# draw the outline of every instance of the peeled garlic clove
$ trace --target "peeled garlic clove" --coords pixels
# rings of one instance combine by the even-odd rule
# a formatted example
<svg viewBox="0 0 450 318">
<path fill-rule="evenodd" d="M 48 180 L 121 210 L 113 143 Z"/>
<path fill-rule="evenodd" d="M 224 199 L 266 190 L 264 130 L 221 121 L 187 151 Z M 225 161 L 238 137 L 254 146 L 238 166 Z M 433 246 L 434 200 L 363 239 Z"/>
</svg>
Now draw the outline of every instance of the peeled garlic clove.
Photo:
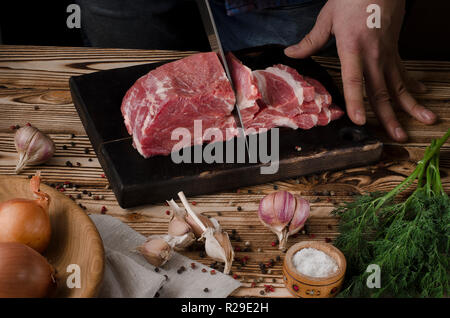
<svg viewBox="0 0 450 318">
<path fill-rule="evenodd" d="M 146 259 L 149 263 L 157 267 L 164 265 L 171 257 L 173 252 L 171 247 L 168 242 L 161 238 L 150 238 L 146 242 L 136 248 L 136 250 L 142 254 Z"/>
<path fill-rule="evenodd" d="M 55 151 L 55 147 L 53 141 L 46 135 L 36 128 L 31 126 L 26 126 L 17 130 L 15 136 L 15 143 L 16 149 L 19 155 L 19 160 L 16 167 L 16 173 L 20 173 L 26 164 L 36 165 L 44 163 L 52 157 Z"/>
<path fill-rule="evenodd" d="M 234 257 L 234 252 L 230 241 L 228 235 L 225 231 L 216 231 L 212 228 L 207 228 L 204 234 L 205 240 L 205 250 L 208 256 L 212 258 L 217 261 L 224 262 L 225 264 L 224 270 L 224 274 L 229 274 L 232 264 Z"/>
<path fill-rule="evenodd" d="M 295 234 L 301 230 L 310 214 L 310 205 L 308 201 L 300 197 L 296 196 L 296 206 L 293 218 L 292 219 L 289 226 L 289 235 L 291 235 Z"/>
<path fill-rule="evenodd" d="M 260 202 L 258 214 L 260 220 L 265 226 L 269 228 L 277 235 L 279 243 L 279 249 L 284 250 L 286 246 L 289 235 L 298 232 L 303 225 L 309 215 L 309 203 L 305 205 L 304 201 L 308 202 L 286 191 L 279 191 L 265 196 Z"/>
</svg>

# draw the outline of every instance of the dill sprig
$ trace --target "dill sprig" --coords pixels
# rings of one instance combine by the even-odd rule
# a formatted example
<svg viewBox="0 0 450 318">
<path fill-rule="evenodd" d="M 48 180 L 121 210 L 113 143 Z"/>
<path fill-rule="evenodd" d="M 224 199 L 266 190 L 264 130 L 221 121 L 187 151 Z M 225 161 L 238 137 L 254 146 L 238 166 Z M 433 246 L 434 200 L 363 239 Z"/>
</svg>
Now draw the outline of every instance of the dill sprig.
<svg viewBox="0 0 450 318">
<path fill-rule="evenodd" d="M 425 152 L 424 156 L 410 176 L 388 193 L 373 193 L 360 196 L 353 202 L 347 203 L 333 212 L 340 217 L 340 235 L 334 244 L 343 251 L 347 258 L 348 268 L 346 284 L 341 296 L 372 297 L 442 297 L 449 292 L 450 260 L 448 254 L 450 243 L 450 200 L 443 188 L 439 171 L 439 156 L 440 148 L 450 136 L 450 128 L 443 137 L 432 142 Z M 381 288 L 367 288 L 366 281 L 370 273 L 366 273 L 366 267 L 371 264 L 377 264 L 381 270 Z M 405 201 L 397 203 L 393 202 L 396 196 L 413 185 L 417 179 L 417 188 Z"/>
</svg>

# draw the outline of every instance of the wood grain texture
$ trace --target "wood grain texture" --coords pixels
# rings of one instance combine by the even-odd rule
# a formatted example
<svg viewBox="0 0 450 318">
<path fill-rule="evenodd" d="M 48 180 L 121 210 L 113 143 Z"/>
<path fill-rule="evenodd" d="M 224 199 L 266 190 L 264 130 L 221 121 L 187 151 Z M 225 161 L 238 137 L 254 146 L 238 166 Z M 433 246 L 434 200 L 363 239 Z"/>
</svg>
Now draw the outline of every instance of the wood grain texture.
<svg viewBox="0 0 450 318">
<path fill-rule="evenodd" d="M 15 46 L 0 46 L 0 175 L 13 175 L 17 156 L 14 148 L 13 137 L 14 133 L 9 127 L 16 124 L 23 125 L 28 122 L 48 133 L 55 141 L 57 150 L 54 158 L 45 165 L 24 169 L 22 179 L 40 169 L 47 184 L 69 181 L 80 187 L 67 189 L 64 193 L 86 208 L 86 213 L 100 213 L 103 206 L 107 208 L 107 213 L 120 219 L 144 235 L 161 234 L 166 231 L 169 217 L 166 213 L 167 205 L 153 205 L 124 210 L 118 206 L 105 178 L 70 98 L 68 80 L 70 76 L 100 70 L 184 57 L 193 52 L 153 51 L 109 49 Z M 242 240 L 232 244 L 243 249 L 246 241 L 250 242 L 252 252 L 236 252 L 237 257 L 249 256 L 248 264 L 240 268 L 235 263 L 232 270 L 243 283 L 243 287 L 235 291 L 233 296 L 248 297 L 259 296 L 266 283 L 275 286 L 275 292 L 263 295 L 270 297 L 291 297 L 290 293 L 284 287 L 282 279 L 282 261 L 276 262 L 270 273 L 261 274 L 258 264 L 283 255 L 271 243 L 276 237 L 258 221 L 256 212 L 260 198 L 277 188 L 301 195 L 312 201 L 312 216 L 308 221 L 307 232 L 289 240 L 289 246 L 306 239 L 319 241 L 332 240 L 338 235 L 337 220 L 328 214 L 340 202 L 352 200 L 352 195 L 368 191 L 387 191 L 400 183 L 413 169 L 431 140 L 441 136 L 450 126 L 450 62 L 408 61 L 404 64 L 414 77 L 424 82 L 428 88 L 427 92 L 416 96 L 419 101 L 439 115 L 440 122 L 432 126 L 423 125 L 402 112 L 398 112 L 399 121 L 408 129 L 410 136 L 409 143 L 401 144 L 390 141 L 368 106 L 368 125 L 385 144 L 382 161 L 376 165 L 340 171 L 333 171 L 210 195 L 198 196 L 189 200 L 196 202 L 195 209 L 208 215 L 215 216 L 227 231 L 236 230 Z M 450 194 L 450 142 L 442 147 L 441 164 L 444 188 Z M 327 69 L 337 84 L 341 86 L 339 61 L 333 58 L 315 57 Z M 198 251 L 187 251 L 185 255 L 206 264 L 213 263 L 209 258 L 201 258 Z M 66 167 L 67 160 L 72 163 L 74 167 Z M 250 287 L 256 279 L 256 287 Z"/>
<path fill-rule="evenodd" d="M 104 266 L 104 253 L 102 241 L 95 226 L 85 212 L 72 201 L 54 189 L 42 184 L 40 190 L 50 195 L 50 217 L 52 233 L 50 244 L 43 255 L 47 258 L 49 262 L 56 270 L 55 275 L 57 286 L 55 297 L 94 297 L 98 291 L 103 276 Z M 0 176 L 0 202 L 16 198 L 36 199 L 30 190 L 30 183 L 28 179 L 10 176 Z M 78 265 L 80 270 L 81 288 L 69 288 L 67 284 L 68 277 L 74 271 L 68 267 L 73 264 Z"/>
</svg>

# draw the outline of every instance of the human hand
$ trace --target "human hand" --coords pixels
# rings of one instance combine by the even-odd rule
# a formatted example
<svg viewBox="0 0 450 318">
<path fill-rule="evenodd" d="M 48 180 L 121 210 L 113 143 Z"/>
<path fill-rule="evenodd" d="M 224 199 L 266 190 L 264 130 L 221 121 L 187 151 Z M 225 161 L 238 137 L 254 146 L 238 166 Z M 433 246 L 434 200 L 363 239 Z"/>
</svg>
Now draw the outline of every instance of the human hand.
<svg viewBox="0 0 450 318">
<path fill-rule="evenodd" d="M 407 135 L 396 118 L 391 102 L 393 101 L 409 114 L 421 122 L 427 124 L 433 124 L 437 118 L 435 114 L 421 105 L 411 96 L 410 92 L 422 92 L 426 90 L 425 86 L 408 75 L 402 64 L 398 51 L 398 40 L 404 14 L 405 0 L 329 0 L 322 9 L 312 30 L 301 42 L 286 49 L 284 54 L 294 58 L 304 58 L 311 55 L 325 45 L 332 34 L 336 36 L 336 44 L 341 64 L 341 72 L 348 115 L 353 122 L 359 125 L 365 124 L 366 118 L 363 102 L 363 86 L 364 82 L 370 105 L 390 136 L 396 141 L 403 142 L 407 140 Z M 365 9 L 371 4 L 378 4 L 381 9 L 381 28 L 369 28 L 366 22 L 369 15 Z"/>
</svg>

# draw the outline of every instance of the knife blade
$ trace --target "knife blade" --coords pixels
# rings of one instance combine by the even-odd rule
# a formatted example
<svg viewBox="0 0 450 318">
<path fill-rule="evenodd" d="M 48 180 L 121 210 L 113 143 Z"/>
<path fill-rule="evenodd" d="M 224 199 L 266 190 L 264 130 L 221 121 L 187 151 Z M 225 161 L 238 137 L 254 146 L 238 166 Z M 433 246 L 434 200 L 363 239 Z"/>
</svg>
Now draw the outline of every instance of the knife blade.
<svg viewBox="0 0 450 318">
<path fill-rule="evenodd" d="M 206 33 L 208 38 L 212 51 L 217 53 L 219 58 L 221 61 L 228 79 L 236 97 L 236 92 L 229 68 L 223 49 L 217 29 L 213 14 L 208 0 L 196 0 L 200 13 L 204 27 Z M 244 137 L 245 144 L 248 151 L 248 145 L 247 141 L 245 137 L 245 128 L 239 108 L 235 102 L 233 113 L 236 123 L 237 127 L 241 129 L 241 137 Z"/>
</svg>

